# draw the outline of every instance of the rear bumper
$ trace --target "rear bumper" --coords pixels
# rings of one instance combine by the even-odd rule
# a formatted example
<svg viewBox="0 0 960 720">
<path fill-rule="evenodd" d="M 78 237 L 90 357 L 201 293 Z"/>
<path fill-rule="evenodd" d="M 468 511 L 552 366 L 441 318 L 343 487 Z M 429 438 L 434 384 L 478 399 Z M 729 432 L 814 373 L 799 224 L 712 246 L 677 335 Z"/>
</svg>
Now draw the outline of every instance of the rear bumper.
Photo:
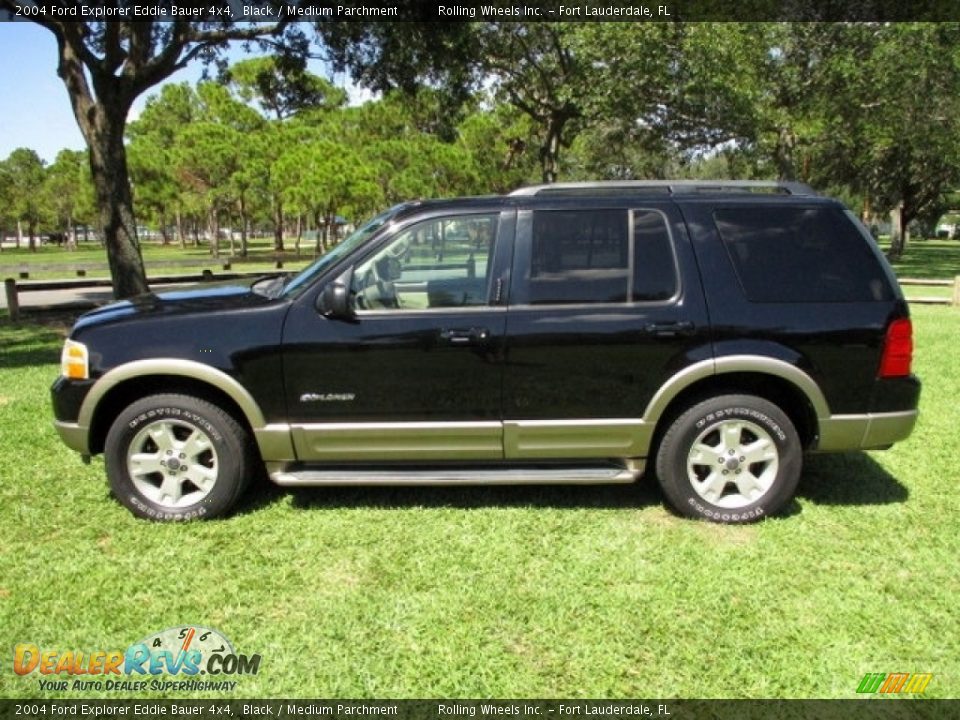
<svg viewBox="0 0 960 720">
<path fill-rule="evenodd" d="M 853 415 L 835 415 L 820 420 L 820 436 L 815 451 L 822 452 L 832 452 L 858 450 L 882 449 L 907 438 L 911 433 L 919 416 L 916 409 L 907 411 L 884 413 L 872 413 Z"/>
</svg>

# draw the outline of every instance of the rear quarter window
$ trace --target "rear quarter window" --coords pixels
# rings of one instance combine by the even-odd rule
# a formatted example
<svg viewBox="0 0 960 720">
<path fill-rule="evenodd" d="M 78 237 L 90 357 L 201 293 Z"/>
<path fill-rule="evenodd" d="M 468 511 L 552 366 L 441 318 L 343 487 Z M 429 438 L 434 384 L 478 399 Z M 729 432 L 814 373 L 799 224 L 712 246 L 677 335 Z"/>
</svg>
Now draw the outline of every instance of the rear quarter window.
<svg viewBox="0 0 960 720">
<path fill-rule="evenodd" d="M 855 302 L 892 300 L 894 294 L 880 261 L 864 237 L 843 211 L 835 206 L 785 206 L 720 208 L 714 211 L 714 221 L 731 260 L 746 297 L 753 302 Z"/>
</svg>

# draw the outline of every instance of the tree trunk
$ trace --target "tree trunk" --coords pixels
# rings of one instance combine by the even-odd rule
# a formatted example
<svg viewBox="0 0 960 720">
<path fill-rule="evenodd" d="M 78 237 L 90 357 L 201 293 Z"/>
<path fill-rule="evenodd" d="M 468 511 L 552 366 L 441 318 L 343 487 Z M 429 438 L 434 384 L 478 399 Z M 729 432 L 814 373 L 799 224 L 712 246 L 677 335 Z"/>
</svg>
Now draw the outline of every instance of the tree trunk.
<svg viewBox="0 0 960 720">
<path fill-rule="evenodd" d="M 891 260 L 898 260 L 902 255 L 906 247 L 907 240 L 906 231 L 906 226 L 903 209 L 903 202 L 901 201 L 890 213 L 891 235 L 891 243 L 888 255 Z"/>
<path fill-rule="evenodd" d="M 181 211 L 178 208 L 175 212 L 175 220 L 178 238 L 181 250 L 186 248 L 186 240 Z"/>
<path fill-rule="evenodd" d="M 160 219 L 161 244 L 165 246 L 169 245 L 170 239 L 168 230 L 167 225 L 167 217 L 163 214 Z"/>
<path fill-rule="evenodd" d="M 246 209 L 246 204 L 242 195 L 238 202 L 241 228 L 241 244 L 240 257 L 247 257 L 248 235 L 248 221 Z"/>
<path fill-rule="evenodd" d="M 17 224 L 17 244 L 16 246 L 19 251 L 22 244 L 23 237 L 22 222 L 18 217 Z"/>
<path fill-rule="evenodd" d="M 778 138 L 774 152 L 775 158 L 774 158 L 778 171 L 778 180 L 783 181 L 791 181 L 796 179 L 795 157 L 794 159 L 797 135 L 787 128 L 781 128 L 778 134 Z"/>
<path fill-rule="evenodd" d="M 121 299 L 148 292 L 148 286 L 137 234 L 123 133 L 127 109 L 122 103 L 117 106 L 98 104 L 92 113 L 95 130 L 88 128 L 84 133 L 90 149 L 89 156 L 99 215 L 113 286 L 114 298 Z"/>
<path fill-rule="evenodd" d="M 28 221 L 29 249 L 32 252 L 36 252 L 36 222 L 32 219 Z"/>
<path fill-rule="evenodd" d="M 330 210 L 325 219 L 326 221 L 324 235 L 324 252 L 329 251 L 336 243 L 336 213 Z"/>
<path fill-rule="evenodd" d="M 277 197 L 274 201 L 273 215 L 274 227 L 274 248 L 276 252 L 282 252 L 284 248 L 283 230 L 284 216 L 282 203 Z"/>
<path fill-rule="evenodd" d="M 213 258 L 219 258 L 219 222 L 218 213 L 215 207 L 211 207 L 208 216 L 208 230 L 210 234 L 210 253 Z"/>
<path fill-rule="evenodd" d="M 548 124 L 546 136 L 540 150 L 540 157 L 543 183 L 555 183 L 558 176 L 558 164 L 561 136 L 566 119 L 562 117 L 552 116 Z"/>
</svg>

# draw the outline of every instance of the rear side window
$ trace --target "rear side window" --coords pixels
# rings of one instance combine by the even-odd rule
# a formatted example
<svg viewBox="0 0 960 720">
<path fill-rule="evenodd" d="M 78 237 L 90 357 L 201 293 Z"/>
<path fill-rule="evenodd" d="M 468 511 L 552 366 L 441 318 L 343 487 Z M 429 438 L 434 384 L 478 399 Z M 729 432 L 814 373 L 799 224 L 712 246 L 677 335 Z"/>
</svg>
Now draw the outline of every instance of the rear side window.
<svg viewBox="0 0 960 720">
<path fill-rule="evenodd" d="M 677 292 L 676 267 L 669 233 L 662 214 L 653 211 L 617 209 L 580 211 L 537 211 L 533 213 L 530 252 L 524 282 L 520 283 L 513 301 L 517 304 L 588 304 L 638 302 L 651 302 L 669 299 Z"/>
<path fill-rule="evenodd" d="M 851 302 L 891 300 L 893 293 L 880 262 L 859 231 L 840 209 L 832 207 L 808 207 L 796 206 L 752 207 L 721 208 L 714 212 L 715 223 L 748 299 L 754 302 Z"/>
</svg>

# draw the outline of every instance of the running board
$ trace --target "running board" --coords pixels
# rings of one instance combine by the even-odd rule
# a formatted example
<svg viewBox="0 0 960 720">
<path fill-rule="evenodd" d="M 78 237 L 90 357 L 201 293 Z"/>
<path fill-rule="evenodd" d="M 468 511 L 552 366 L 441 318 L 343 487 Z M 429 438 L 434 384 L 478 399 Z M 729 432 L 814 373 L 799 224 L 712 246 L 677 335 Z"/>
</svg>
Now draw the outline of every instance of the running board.
<svg viewBox="0 0 960 720">
<path fill-rule="evenodd" d="M 371 468 L 346 468 L 328 469 L 290 468 L 273 470 L 269 474 L 272 481 L 281 486 L 413 486 L 423 485 L 442 486 L 475 485 L 586 484 L 621 484 L 634 482 L 643 470 L 642 461 L 631 461 L 631 469 L 619 466 L 536 468 L 425 468 L 387 468 L 382 470 Z"/>
</svg>

